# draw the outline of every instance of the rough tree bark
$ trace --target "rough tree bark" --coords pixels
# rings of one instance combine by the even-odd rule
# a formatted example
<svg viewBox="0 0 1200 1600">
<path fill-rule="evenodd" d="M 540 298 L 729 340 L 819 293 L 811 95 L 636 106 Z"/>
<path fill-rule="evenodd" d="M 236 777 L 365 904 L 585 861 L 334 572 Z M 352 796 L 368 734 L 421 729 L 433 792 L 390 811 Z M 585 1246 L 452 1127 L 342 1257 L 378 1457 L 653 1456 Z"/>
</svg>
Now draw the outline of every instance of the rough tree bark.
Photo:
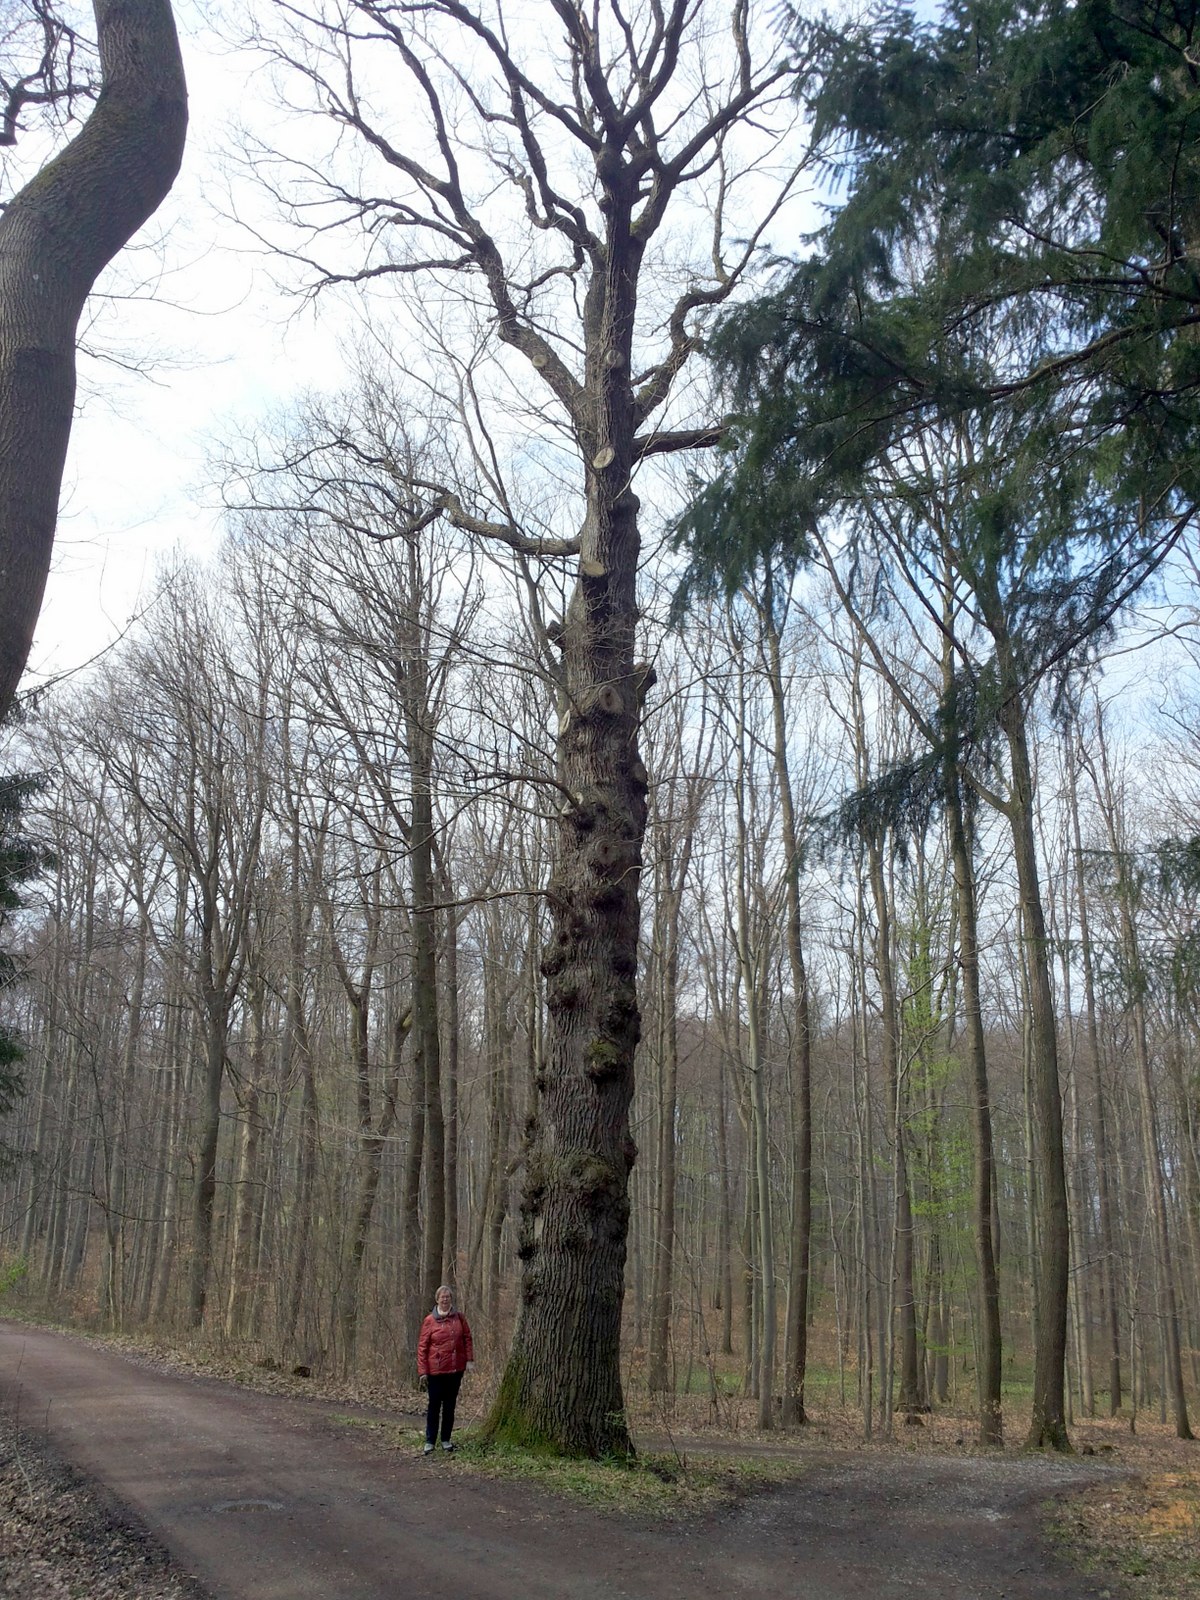
<svg viewBox="0 0 1200 1600">
<path fill-rule="evenodd" d="M 167 0 L 95 0 L 94 9 L 103 83 L 93 111 L 76 137 L 11 199 L 0 216 L 0 718 L 9 709 L 29 653 L 49 567 L 75 396 L 75 347 L 79 317 L 99 273 L 159 206 L 174 181 L 182 159 L 187 118 L 186 87 L 171 7 Z"/>
</svg>

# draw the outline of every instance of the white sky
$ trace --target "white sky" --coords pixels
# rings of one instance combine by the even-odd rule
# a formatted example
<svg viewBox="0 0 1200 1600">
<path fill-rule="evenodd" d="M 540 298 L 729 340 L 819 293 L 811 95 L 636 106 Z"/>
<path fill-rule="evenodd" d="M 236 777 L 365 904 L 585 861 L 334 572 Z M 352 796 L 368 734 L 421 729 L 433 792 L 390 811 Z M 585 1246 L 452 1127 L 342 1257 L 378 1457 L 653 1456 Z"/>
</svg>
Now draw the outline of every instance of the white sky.
<svg viewBox="0 0 1200 1600">
<path fill-rule="evenodd" d="M 341 369 L 336 329 L 273 289 L 264 260 L 223 216 L 222 148 L 256 92 L 252 60 L 225 51 L 204 22 L 204 4 L 186 0 L 176 6 L 189 82 L 190 126 L 183 171 L 160 211 L 97 287 L 138 298 L 94 301 L 97 324 L 84 341 L 120 358 L 146 360 L 145 374 L 132 374 L 109 360 L 81 357 L 79 399 L 62 499 L 53 567 L 28 669 L 27 687 L 80 665 L 113 639 L 153 593 L 156 565 L 178 546 L 202 553 L 214 547 L 221 529 L 217 497 L 204 481 L 207 443 L 231 415 L 251 416 L 283 403 L 301 386 L 336 386 Z"/>
</svg>

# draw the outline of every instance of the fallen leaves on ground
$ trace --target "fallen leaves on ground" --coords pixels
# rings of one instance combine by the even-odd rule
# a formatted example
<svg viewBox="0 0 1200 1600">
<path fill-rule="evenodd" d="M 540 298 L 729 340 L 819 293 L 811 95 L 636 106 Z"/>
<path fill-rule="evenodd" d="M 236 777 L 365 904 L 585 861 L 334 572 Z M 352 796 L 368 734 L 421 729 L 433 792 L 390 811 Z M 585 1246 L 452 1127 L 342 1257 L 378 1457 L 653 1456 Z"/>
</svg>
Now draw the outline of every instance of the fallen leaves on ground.
<svg viewBox="0 0 1200 1600">
<path fill-rule="evenodd" d="M 1136 1466 L 1131 1475 L 1090 1488 L 1055 1506 L 1050 1513 L 1050 1530 L 1077 1564 L 1127 1583 L 1140 1600 L 1200 1600 L 1200 1447 L 1174 1439 L 1163 1431 L 1127 1441 L 1123 1451 L 1126 1466 Z"/>
<path fill-rule="evenodd" d="M 7 1417 L 0 1415 L 0 1597 L 4 1600 L 194 1600 L 201 1593 L 195 1584 L 173 1571 L 166 1553 L 133 1523 L 109 1509 L 80 1476 L 55 1461 L 35 1436 L 19 1432 Z"/>
</svg>

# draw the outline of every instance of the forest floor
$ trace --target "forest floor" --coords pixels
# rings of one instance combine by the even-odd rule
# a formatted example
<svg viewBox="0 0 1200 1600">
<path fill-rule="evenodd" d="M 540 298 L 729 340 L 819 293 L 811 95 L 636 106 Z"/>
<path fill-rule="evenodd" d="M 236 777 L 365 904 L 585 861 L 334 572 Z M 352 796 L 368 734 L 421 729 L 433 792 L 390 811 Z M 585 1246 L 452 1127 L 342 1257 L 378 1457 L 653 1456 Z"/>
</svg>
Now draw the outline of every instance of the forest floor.
<svg viewBox="0 0 1200 1600">
<path fill-rule="evenodd" d="M 807 1593 L 811 1600 L 901 1600 L 917 1591 L 948 1600 L 1094 1600 L 1134 1593 L 1142 1600 L 1200 1598 L 1200 1481 L 1190 1447 L 1141 1422 L 1136 1436 L 1103 1422 L 1075 1429 L 1076 1448 L 1095 1453 L 1067 1459 L 973 1451 L 955 1420 L 942 1415 L 892 1443 L 863 1444 L 849 1415 L 824 1417 L 800 1437 L 751 1433 L 738 1407 L 676 1406 L 670 1419 L 648 1412 L 634 1419 L 651 1472 L 537 1470 L 531 1462 L 496 1461 L 468 1444 L 454 1457 L 425 1461 L 419 1452 L 419 1397 L 370 1385 L 348 1391 L 271 1371 L 70 1337 L 11 1322 L 0 1324 L 0 1595 L 5 1600 L 109 1599 L 368 1600 L 429 1582 L 467 1600 L 577 1596 L 598 1600 Z M 464 1423 L 480 1408 L 466 1396 Z"/>
</svg>

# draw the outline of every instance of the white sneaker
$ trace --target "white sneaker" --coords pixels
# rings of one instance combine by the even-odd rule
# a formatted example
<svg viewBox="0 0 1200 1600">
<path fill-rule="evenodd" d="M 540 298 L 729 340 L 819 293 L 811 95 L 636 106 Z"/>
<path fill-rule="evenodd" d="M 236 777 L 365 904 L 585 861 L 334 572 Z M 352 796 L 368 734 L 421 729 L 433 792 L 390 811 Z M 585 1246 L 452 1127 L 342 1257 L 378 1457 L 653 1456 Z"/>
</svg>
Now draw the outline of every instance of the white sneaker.
<svg viewBox="0 0 1200 1600">
<path fill-rule="evenodd" d="M 427 1455 L 433 1453 L 435 1447 L 433 1443 L 425 1442 L 423 1449 L 423 1454 Z"/>
<path fill-rule="evenodd" d="M 449 1441 L 442 1441 L 442 1449 L 447 1452 L 453 1452 L 456 1448 L 453 1442 Z"/>
</svg>

